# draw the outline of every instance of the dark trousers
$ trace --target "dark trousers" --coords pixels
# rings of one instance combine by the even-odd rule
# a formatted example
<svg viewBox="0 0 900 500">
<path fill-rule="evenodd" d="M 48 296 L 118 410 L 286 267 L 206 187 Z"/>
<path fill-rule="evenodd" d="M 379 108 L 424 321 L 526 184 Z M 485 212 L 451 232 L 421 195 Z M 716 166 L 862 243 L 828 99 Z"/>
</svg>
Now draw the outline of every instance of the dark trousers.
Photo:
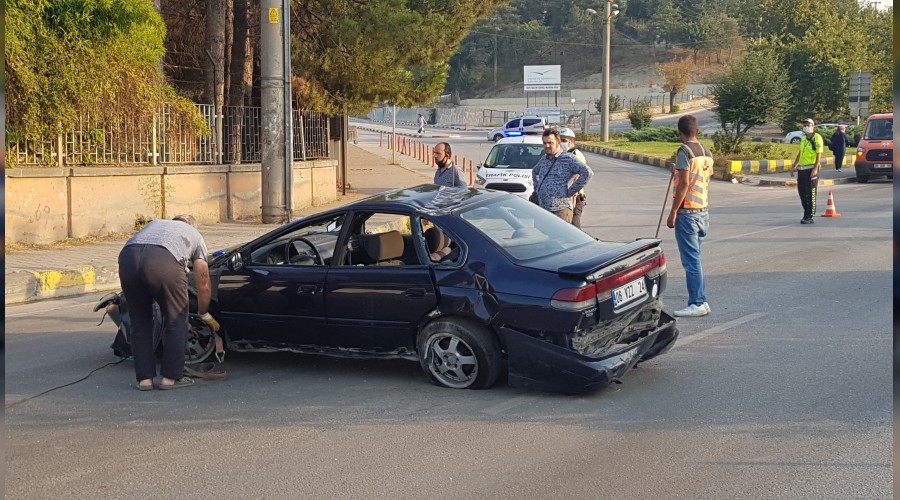
<svg viewBox="0 0 900 500">
<path fill-rule="evenodd" d="M 844 153 L 835 153 L 835 166 L 836 170 L 840 170 L 843 166 L 844 159 L 845 155 Z"/>
<path fill-rule="evenodd" d="M 584 208 L 586 203 L 583 197 L 579 194 L 575 195 L 576 200 L 573 212 L 572 220 L 572 224 L 576 227 L 581 228 L 581 219 Z"/>
<path fill-rule="evenodd" d="M 797 187 L 804 213 L 803 219 L 812 219 L 816 212 L 816 201 L 818 177 L 812 178 L 811 176 L 813 169 L 798 170 L 798 176 Z"/>
<path fill-rule="evenodd" d="M 132 329 L 129 340 L 131 344 L 137 381 L 154 378 L 157 374 L 154 350 L 152 305 L 154 301 L 159 305 L 163 316 L 161 376 L 177 380 L 183 376 L 185 352 L 188 332 L 188 279 L 183 265 L 177 261 L 169 251 L 159 245 L 126 245 L 120 253 L 118 260 L 120 280 L 132 320 Z"/>
</svg>

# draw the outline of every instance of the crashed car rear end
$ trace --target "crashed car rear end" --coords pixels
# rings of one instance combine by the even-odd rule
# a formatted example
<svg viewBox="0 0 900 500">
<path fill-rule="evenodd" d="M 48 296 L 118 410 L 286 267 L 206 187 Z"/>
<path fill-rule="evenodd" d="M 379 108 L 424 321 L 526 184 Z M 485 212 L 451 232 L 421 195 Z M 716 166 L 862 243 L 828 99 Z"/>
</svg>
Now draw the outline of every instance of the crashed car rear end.
<svg viewBox="0 0 900 500">
<path fill-rule="evenodd" d="M 618 381 L 629 369 L 670 349 L 678 336 L 675 319 L 664 311 L 661 295 L 666 285 L 666 258 L 658 239 L 643 239 L 628 243 L 597 241 L 568 224 L 548 224 L 537 214 L 522 214 L 524 207 L 517 207 L 515 221 L 534 217 L 534 227 L 516 228 L 509 238 L 496 237 L 501 231 L 482 230 L 501 246 L 515 263 L 516 271 L 495 277 L 492 287 L 498 298 L 498 311 L 491 321 L 494 331 L 498 333 L 507 359 L 509 385 L 572 393 L 580 393 L 598 390 Z M 515 235 L 526 241 L 517 245 Z"/>
</svg>

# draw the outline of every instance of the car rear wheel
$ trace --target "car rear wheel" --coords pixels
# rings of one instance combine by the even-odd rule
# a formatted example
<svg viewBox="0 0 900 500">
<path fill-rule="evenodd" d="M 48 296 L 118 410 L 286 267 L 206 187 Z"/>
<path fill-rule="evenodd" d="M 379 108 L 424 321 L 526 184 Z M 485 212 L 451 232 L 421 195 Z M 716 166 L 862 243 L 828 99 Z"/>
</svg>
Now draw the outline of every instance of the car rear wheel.
<svg viewBox="0 0 900 500">
<path fill-rule="evenodd" d="M 792 144 L 797 144 L 801 142 L 801 139 L 796 137 L 794 138 L 792 138 L 790 142 Z"/>
<path fill-rule="evenodd" d="M 504 138 L 503 134 L 495 134 L 493 138 L 494 142 L 496 142 Z"/>
<path fill-rule="evenodd" d="M 869 177 L 865 175 L 857 175 L 856 178 L 858 183 L 867 183 L 869 179 Z"/>
<path fill-rule="evenodd" d="M 467 321 L 451 319 L 438 319 L 425 326 L 419 334 L 417 341 L 419 360 L 424 370 L 435 384 L 444 387 L 458 389 L 484 389 L 493 385 L 501 373 L 502 359 L 498 342 L 485 328 Z"/>
</svg>

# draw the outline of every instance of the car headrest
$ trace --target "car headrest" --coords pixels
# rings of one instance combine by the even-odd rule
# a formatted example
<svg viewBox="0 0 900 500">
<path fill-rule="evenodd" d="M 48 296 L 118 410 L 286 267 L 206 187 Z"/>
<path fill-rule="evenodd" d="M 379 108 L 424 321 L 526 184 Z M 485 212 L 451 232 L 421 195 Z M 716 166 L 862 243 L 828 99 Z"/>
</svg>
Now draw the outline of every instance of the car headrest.
<svg viewBox="0 0 900 500">
<path fill-rule="evenodd" d="M 432 261 L 438 262 L 450 252 L 450 248 L 451 241 L 449 237 L 439 229 L 436 227 L 432 227 L 424 232 L 424 235 L 428 250 Z"/>
<path fill-rule="evenodd" d="M 403 238 L 399 231 L 394 230 L 384 233 L 372 235 L 366 242 L 366 250 L 370 258 L 376 262 L 400 258 L 403 254 L 404 244 Z"/>
</svg>

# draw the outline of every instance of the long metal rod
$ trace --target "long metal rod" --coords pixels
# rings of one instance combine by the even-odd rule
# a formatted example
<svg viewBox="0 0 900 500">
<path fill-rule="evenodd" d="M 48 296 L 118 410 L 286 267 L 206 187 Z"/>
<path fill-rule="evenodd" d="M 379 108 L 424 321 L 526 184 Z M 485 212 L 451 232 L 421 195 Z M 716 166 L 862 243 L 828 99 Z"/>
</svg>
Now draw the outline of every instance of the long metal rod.
<svg viewBox="0 0 900 500">
<path fill-rule="evenodd" d="M 669 194 L 673 181 L 675 175 L 673 170 L 672 174 L 669 180 L 666 192 L 663 202 L 659 219 L 658 224 L 654 238 L 658 238 L 659 233 L 664 212 L 668 202 L 669 198 Z"/>
</svg>

